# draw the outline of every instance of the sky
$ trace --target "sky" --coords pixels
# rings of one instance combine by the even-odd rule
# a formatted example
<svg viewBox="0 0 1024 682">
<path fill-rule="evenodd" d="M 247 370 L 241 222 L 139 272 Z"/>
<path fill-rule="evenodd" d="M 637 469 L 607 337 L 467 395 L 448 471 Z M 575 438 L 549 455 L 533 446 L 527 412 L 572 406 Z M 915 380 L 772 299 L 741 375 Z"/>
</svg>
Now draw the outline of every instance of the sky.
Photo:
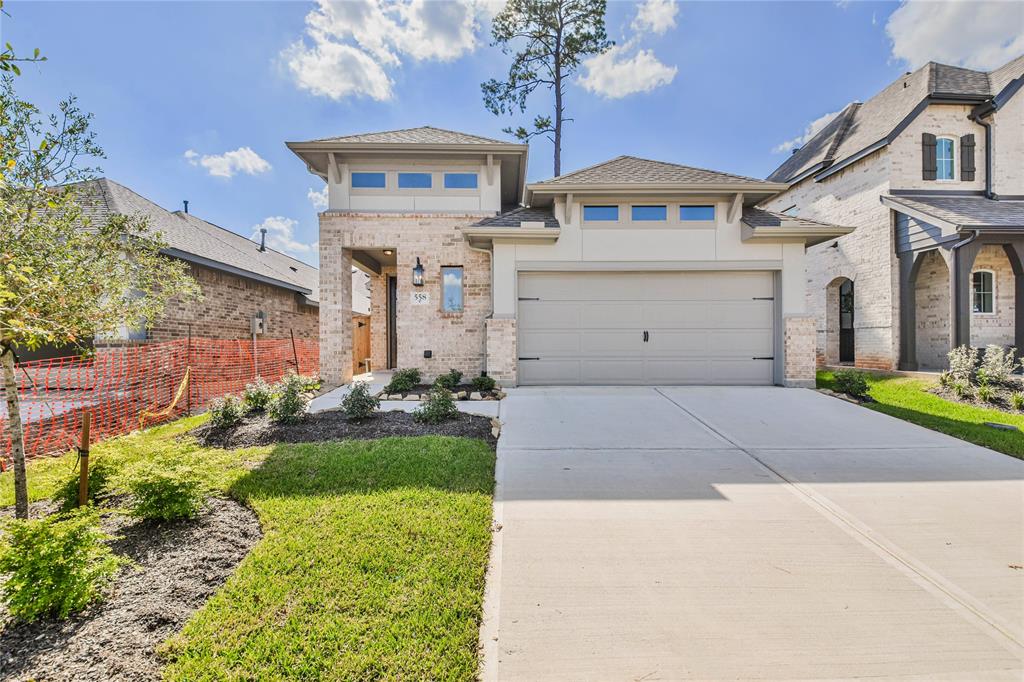
<svg viewBox="0 0 1024 682">
<path fill-rule="evenodd" d="M 8 0 L 0 17 L 0 37 L 22 55 L 38 47 L 48 61 L 26 66 L 16 82 L 18 94 L 48 112 L 72 93 L 83 110 L 94 113 L 93 127 L 107 156 L 100 163 L 104 175 L 173 211 L 189 200 L 190 213 L 249 237 L 266 226 L 270 245 L 316 265 L 317 211 L 323 209 L 323 184 L 283 144 L 288 141 L 428 125 L 503 139 L 505 126 L 524 124 L 552 109 L 551 94 L 536 92 L 525 115 L 495 117 L 482 106 L 480 82 L 507 74 L 509 58 L 491 44 L 489 25 L 502 0 L 351 0 L 344 2 L 64 2 Z M 932 60 L 985 70 L 995 68 L 1024 52 L 1024 2 L 853 2 L 695 2 L 610 0 L 605 20 L 615 48 L 583 63 L 568 87 L 562 163 L 563 173 L 624 154 L 760 177 L 768 175 L 798 145 L 850 101 L 867 99 L 904 72 Z M 535 182 L 552 176 L 552 146 L 545 138 L 531 142 L 528 179 Z"/>
</svg>

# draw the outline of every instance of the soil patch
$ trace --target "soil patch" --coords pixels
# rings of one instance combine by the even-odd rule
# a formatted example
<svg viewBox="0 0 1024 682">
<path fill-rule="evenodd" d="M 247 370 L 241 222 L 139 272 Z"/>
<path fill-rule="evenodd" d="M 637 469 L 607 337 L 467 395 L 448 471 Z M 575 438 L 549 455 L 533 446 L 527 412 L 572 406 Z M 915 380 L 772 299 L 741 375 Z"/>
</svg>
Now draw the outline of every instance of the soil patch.
<svg viewBox="0 0 1024 682">
<path fill-rule="evenodd" d="M 193 520 L 156 524 L 138 521 L 119 514 L 105 515 L 103 528 L 118 538 L 111 544 L 115 553 L 136 562 L 120 571 L 108 599 L 65 621 L 42 620 L 29 624 L 15 622 L 0 611 L 0 679 L 36 679 L 49 681 L 114 680 L 160 680 L 162 664 L 154 649 L 183 626 L 186 620 L 219 588 L 262 535 L 256 516 L 250 509 L 232 500 L 211 498 L 201 516 Z"/>
<path fill-rule="evenodd" d="M 999 410 L 1011 414 L 1018 415 L 1022 412 L 1015 409 L 1012 404 L 1011 399 L 1012 394 L 1024 391 L 1024 382 L 1013 381 L 1004 385 L 990 385 L 993 392 L 991 401 L 980 400 L 977 396 L 979 386 L 971 385 L 970 392 L 962 397 L 953 390 L 938 384 L 928 390 L 946 400 L 979 407 Z"/>
<path fill-rule="evenodd" d="M 483 439 L 494 445 L 491 420 L 485 417 L 460 413 L 453 419 L 436 424 L 425 424 L 415 421 L 412 414 L 399 411 L 378 412 L 366 420 L 351 421 L 340 410 L 327 410 L 306 416 L 297 424 L 275 424 L 264 415 L 249 416 L 239 425 L 228 428 L 218 428 L 208 423 L 194 429 L 187 434 L 195 437 L 201 445 L 220 448 L 236 448 L 287 443 L 372 439 L 395 436 L 416 436 L 431 435 L 456 436 Z"/>
</svg>

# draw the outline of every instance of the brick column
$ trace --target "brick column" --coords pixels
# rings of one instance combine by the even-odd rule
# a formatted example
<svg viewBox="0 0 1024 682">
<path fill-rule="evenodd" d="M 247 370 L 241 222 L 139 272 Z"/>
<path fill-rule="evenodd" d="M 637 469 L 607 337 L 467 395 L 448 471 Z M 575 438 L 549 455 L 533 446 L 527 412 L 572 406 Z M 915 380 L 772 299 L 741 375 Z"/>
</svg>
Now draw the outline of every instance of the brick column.
<svg viewBox="0 0 1024 682">
<path fill-rule="evenodd" d="M 787 387 L 796 387 L 813 388 L 815 384 L 816 328 L 815 318 L 809 315 L 786 315 L 783 320 L 784 366 L 783 385 Z"/>
<path fill-rule="evenodd" d="M 488 375 L 504 385 L 515 385 L 517 381 L 517 351 L 516 320 L 512 317 L 492 317 L 485 320 L 486 328 L 486 367 Z"/>
<path fill-rule="evenodd" d="M 321 266 L 319 274 L 320 312 L 320 375 L 325 384 L 335 386 L 349 383 L 352 378 L 352 312 L 351 308 L 352 294 L 352 260 L 350 250 L 343 248 L 343 232 L 322 229 L 320 239 L 320 260 Z"/>
</svg>

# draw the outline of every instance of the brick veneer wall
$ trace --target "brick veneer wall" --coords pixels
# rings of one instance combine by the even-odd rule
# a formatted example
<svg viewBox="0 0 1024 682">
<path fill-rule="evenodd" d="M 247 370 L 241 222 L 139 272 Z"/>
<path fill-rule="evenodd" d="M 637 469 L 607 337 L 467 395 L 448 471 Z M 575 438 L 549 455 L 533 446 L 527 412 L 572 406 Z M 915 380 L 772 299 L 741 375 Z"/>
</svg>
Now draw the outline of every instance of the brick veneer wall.
<svg viewBox="0 0 1024 682">
<path fill-rule="evenodd" d="M 292 329 L 296 338 L 316 340 L 318 336 L 318 308 L 300 303 L 299 295 L 294 292 L 199 265 L 189 264 L 190 273 L 200 285 L 203 296 L 202 300 L 190 302 L 172 300 L 147 335 L 147 340 L 164 341 L 184 338 L 188 335 L 190 324 L 193 337 L 228 339 L 248 338 L 251 334 L 251 319 L 259 310 L 266 314 L 264 338 L 288 338 Z"/>
<path fill-rule="evenodd" d="M 995 289 L 995 314 L 971 314 L 971 345 L 982 348 L 990 344 L 1013 346 L 1015 342 L 1015 278 L 1010 262 L 1002 246 L 998 245 L 986 245 L 980 249 L 975 261 L 973 270 L 993 270 Z"/>
<path fill-rule="evenodd" d="M 468 376 L 477 376 L 485 367 L 485 319 L 491 314 L 491 266 L 488 254 L 470 249 L 458 228 L 480 220 L 477 215 L 365 213 L 328 210 L 320 217 L 321 307 L 321 371 L 326 381 L 333 384 L 345 383 L 351 379 L 351 321 L 345 322 L 350 306 L 350 280 L 337 275 L 351 263 L 351 251 L 361 249 L 395 249 L 397 262 L 397 367 L 418 367 L 428 380 L 454 367 Z M 386 336 L 378 332 L 386 329 L 386 318 L 379 314 L 386 309 L 386 278 L 375 276 L 371 296 L 374 332 L 371 341 L 371 354 L 375 364 L 386 359 Z M 464 311 L 460 313 L 441 313 L 441 266 L 463 266 Z M 412 286 L 411 273 L 418 256 L 425 269 L 424 287 Z M 410 299 L 416 290 L 430 295 L 430 304 L 414 305 Z M 423 357 L 426 350 L 431 350 L 432 358 Z"/>
<path fill-rule="evenodd" d="M 950 288 L 948 263 L 937 251 L 924 255 L 917 277 L 915 293 L 916 313 L 916 352 L 919 369 L 941 369 L 947 365 L 947 357 L 950 347 Z"/>
<path fill-rule="evenodd" d="M 788 315 L 783 318 L 783 335 L 785 352 L 784 373 L 784 385 L 788 387 L 806 387 L 811 388 L 815 387 L 816 331 L 816 321 L 814 317 L 809 315 Z"/>
<path fill-rule="evenodd" d="M 517 374 L 518 364 L 516 319 L 508 317 L 486 319 L 486 335 L 487 345 L 486 370 L 489 376 L 504 384 L 513 385 L 517 384 Z"/>
</svg>

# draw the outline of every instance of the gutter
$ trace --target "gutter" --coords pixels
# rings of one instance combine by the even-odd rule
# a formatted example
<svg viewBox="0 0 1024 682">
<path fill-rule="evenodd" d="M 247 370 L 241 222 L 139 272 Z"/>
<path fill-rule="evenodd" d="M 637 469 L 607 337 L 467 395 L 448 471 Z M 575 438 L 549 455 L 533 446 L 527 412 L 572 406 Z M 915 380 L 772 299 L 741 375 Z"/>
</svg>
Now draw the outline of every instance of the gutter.
<svg viewBox="0 0 1024 682">
<path fill-rule="evenodd" d="M 992 170 L 992 157 L 993 135 L 992 122 L 986 120 L 997 108 L 991 100 L 974 109 L 968 117 L 972 121 L 984 127 L 985 131 L 985 187 L 984 196 L 989 199 L 996 200 L 998 198 L 993 189 Z"/>
</svg>

